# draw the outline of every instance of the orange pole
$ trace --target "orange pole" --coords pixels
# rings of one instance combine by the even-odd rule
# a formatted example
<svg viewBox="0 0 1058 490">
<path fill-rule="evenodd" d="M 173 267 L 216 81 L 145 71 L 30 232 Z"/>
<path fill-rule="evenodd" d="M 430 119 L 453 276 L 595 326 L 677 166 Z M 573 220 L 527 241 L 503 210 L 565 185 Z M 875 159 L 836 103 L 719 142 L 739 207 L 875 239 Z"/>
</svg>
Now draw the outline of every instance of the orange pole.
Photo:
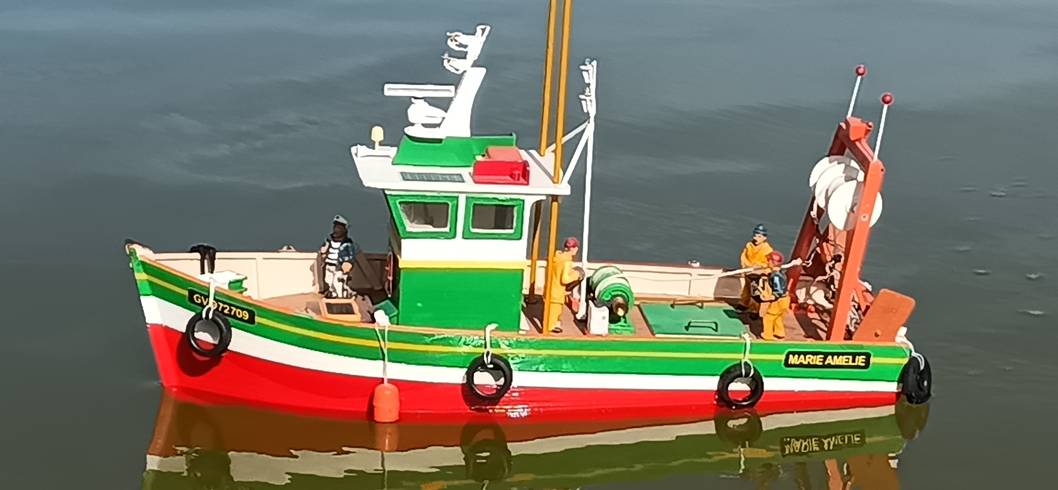
<svg viewBox="0 0 1058 490">
<path fill-rule="evenodd" d="M 542 157 L 546 151 L 548 140 L 548 134 L 550 127 L 550 111 L 552 95 L 552 74 L 554 62 L 554 35 L 556 20 L 555 12 L 557 5 L 557 0 L 550 0 L 548 14 L 544 75 L 542 101 L 539 146 L 539 153 Z M 536 201 L 533 208 L 533 225 L 530 266 L 529 297 L 532 298 L 536 295 L 537 264 L 539 256 L 541 223 L 542 223 L 542 201 Z"/>
<path fill-rule="evenodd" d="M 554 153 L 553 182 L 558 185 L 561 181 L 562 165 L 562 141 L 564 134 L 564 124 L 570 31 L 572 12 L 572 0 L 564 0 L 562 36 L 562 42 L 560 54 L 558 81 L 558 96 L 556 114 L 555 149 Z M 549 230 L 547 267 L 545 273 L 544 303 L 542 325 L 543 334 L 547 336 L 550 332 L 550 317 L 552 305 L 550 301 L 551 294 L 554 286 L 551 273 L 554 266 L 554 251 L 557 232 L 559 212 L 558 196 L 552 196 L 550 203 Z M 562 308 L 561 303 L 557 307 Z"/>
<path fill-rule="evenodd" d="M 871 130 L 871 125 L 857 118 L 848 118 L 840 126 L 830 153 L 849 151 L 856 160 L 866 167 L 860 203 L 855 210 L 855 224 L 852 229 L 846 232 L 846 244 L 843 258 L 842 273 L 829 327 L 828 341 L 843 341 L 854 297 L 858 301 L 861 307 L 865 307 L 864 287 L 860 281 L 860 272 L 866 253 L 870 231 L 870 219 L 884 180 L 885 168 L 881 160 L 876 158 L 867 140 Z"/>
</svg>

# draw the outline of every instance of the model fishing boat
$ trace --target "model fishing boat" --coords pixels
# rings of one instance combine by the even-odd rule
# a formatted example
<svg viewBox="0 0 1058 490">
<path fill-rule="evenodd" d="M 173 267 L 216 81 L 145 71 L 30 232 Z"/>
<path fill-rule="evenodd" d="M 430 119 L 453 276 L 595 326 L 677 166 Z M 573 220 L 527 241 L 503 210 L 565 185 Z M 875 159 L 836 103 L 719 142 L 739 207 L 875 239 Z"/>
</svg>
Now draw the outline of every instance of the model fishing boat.
<svg viewBox="0 0 1058 490">
<path fill-rule="evenodd" d="M 550 137 L 551 32 L 549 36 L 540 148 L 525 149 L 512 134 L 472 135 L 470 112 L 487 70 L 477 62 L 491 29 L 483 24 L 473 33 L 448 33 L 448 45 L 466 57 L 443 56 L 443 67 L 460 78 L 456 85 L 385 84 L 384 96 L 409 97 L 408 122 L 395 146 L 386 145 L 382 127 L 372 129 L 373 144 L 352 146 L 351 155 L 363 186 L 380 190 L 388 205 L 388 251 L 361 252 L 348 237 L 345 218 L 335 217 L 335 232 L 318 251 L 228 252 L 199 243 L 188 252 L 157 252 L 130 239 L 126 243 L 162 385 L 204 399 L 221 399 L 290 409 L 373 417 L 381 422 L 405 418 L 463 419 L 482 411 L 507 417 L 647 417 L 676 414 L 711 415 L 718 407 L 815 410 L 892 404 L 902 393 L 911 403 L 923 403 L 930 397 L 930 366 L 906 338 L 906 325 L 914 300 L 891 290 L 874 291 L 859 275 L 871 228 L 879 216 L 884 165 L 877 157 L 890 96 L 886 95 L 873 149 L 868 142 L 875 125 L 851 114 L 865 69 L 859 66 L 848 114 L 838 125 L 828 152 L 811 170 L 809 206 L 789 263 L 773 252 L 766 263 L 734 270 L 691 263 L 666 265 L 610 262 L 588 257 L 598 64 L 590 59 L 580 66 L 586 87 L 579 97 L 586 121 L 566 135 L 564 125 L 569 18 L 568 6 L 563 25 L 554 138 Z M 583 234 L 538 264 L 544 200 L 550 203 L 548 249 L 554 250 L 560 196 L 571 195 L 570 179 L 583 155 L 585 176 Z M 764 303 L 763 322 L 737 306 L 747 301 Z M 581 136 L 568 164 L 563 157 L 564 144 Z M 425 98 L 451 98 L 447 111 L 428 104 Z M 754 242 L 746 250 L 760 256 L 764 245 Z"/>
<path fill-rule="evenodd" d="M 899 489 L 898 462 L 906 444 L 924 429 L 929 406 L 895 405 L 790 414 L 752 415 L 735 419 L 676 417 L 646 425 L 633 422 L 587 421 L 548 423 L 507 420 L 500 423 L 478 420 L 464 425 L 376 424 L 370 421 L 299 416 L 245 407 L 208 406 L 180 401 L 166 393 L 162 401 L 147 456 L 142 488 L 146 490 L 197 488 L 411 488 L 422 489 L 491 488 L 578 488 L 606 483 L 660 480 L 671 477 L 712 475 L 741 478 L 764 483 L 780 478 L 796 480 L 802 489 L 850 481 L 859 489 Z"/>
</svg>

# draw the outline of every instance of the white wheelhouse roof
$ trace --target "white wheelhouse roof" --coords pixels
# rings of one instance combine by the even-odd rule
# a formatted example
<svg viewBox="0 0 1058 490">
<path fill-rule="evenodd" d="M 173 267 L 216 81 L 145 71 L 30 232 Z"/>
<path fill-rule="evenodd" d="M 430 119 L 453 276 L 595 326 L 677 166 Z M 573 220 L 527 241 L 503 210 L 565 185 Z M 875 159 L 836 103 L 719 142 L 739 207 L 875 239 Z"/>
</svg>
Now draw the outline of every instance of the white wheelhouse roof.
<svg viewBox="0 0 1058 490">
<path fill-rule="evenodd" d="M 475 183 L 472 178 L 472 167 L 448 167 L 409 165 L 394 165 L 393 161 L 398 147 L 382 146 L 376 149 L 370 146 L 356 145 L 351 148 L 351 154 L 361 182 L 365 187 L 391 191 L 411 191 L 471 194 L 504 194 L 530 196 L 563 196 L 571 194 L 569 183 L 554 184 L 552 180 L 553 152 L 542 157 L 532 150 L 518 149 L 529 168 L 529 185 L 485 184 Z"/>
</svg>

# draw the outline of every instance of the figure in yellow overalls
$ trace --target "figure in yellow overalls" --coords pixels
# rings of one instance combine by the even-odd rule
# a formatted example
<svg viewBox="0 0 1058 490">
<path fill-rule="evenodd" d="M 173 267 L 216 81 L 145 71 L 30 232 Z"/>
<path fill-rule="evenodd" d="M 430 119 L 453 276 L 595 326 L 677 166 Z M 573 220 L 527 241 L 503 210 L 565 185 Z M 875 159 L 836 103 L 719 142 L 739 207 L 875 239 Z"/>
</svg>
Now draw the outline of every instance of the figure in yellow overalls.
<svg viewBox="0 0 1058 490">
<path fill-rule="evenodd" d="M 767 230 L 763 224 L 758 224 L 753 230 L 753 235 L 751 240 L 747 242 L 740 258 L 741 268 L 758 267 L 762 268 L 768 266 L 768 261 L 767 257 L 773 250 L 767 239 Z M 742 290 L 740 303 L 737 308 L 740 310 L 748 310 L 755 313 L 759 310 L 759 304 L 751 298 L 750 291 L 750 283 L 757 278 L 752 275 L 747 276 Z"/>
<path fill-rule="evenodd" d="M 787 291 L 787 278 L 785 273 L 781 268 L 784 259 L 781 253 L 773 251 L 767 257 L 769 265 L 772 269 L 768 276 L 768 284 L 771 290 L 771 301 L 766 301 L 766 307 L 763 317 L 763 328 L 762 337 L 767 340 L 780 340 L 785 338 L 785 330 L 783 319 L 786 312 L 790 307 L 790 298 Z"/>
<path fill-rule="evenodd" d="M 552 288 L 551 294 L 548 300 L 551 304 L 549 314 L 550 318 L 551 332 L 558 333 L 562 332 L 559 320 L 562 311 L 565 305 L 566 297 L 572 287 L 580 283 L 583 277 L 583 272 L 573 267 L 573 261 L 579 250 L 579 240 L 574 237 L 570 237 L 565 240 L 563 250 L 554 252 L 554 266 L 551 272 Z"/>
</svg>

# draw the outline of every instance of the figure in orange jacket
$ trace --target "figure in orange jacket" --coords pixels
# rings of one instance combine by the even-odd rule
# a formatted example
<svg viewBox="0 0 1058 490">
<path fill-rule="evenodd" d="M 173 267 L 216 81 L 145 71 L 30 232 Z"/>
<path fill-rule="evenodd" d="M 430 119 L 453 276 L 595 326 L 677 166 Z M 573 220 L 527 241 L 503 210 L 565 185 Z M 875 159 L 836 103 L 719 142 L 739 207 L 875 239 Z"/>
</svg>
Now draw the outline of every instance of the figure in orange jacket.
<svg viewBox="0 0 1058 490">
<path fill-rule="evenodd" d="M 570 237 L 565 240 L 563 250 L 554 252 L 554 266 L 551 272 L 552 290 L 548 300 L 551 304 L 549 314 L 549 323 L 552 332 L 558 333 L 562 331 L 559 319 L 565 305 L 566 297 L 574 286 L 578 285 L 583 278 L 583 272 L 573 266 L 573 261 L 579 250 L 579 240 L 574 237 Z"/>
<path fill-rule="evenodd" d="M 742 252 L 740 259 L 741 268 L 758 267 L 762 268 L 768 266 L 768 261 L 767 256 L 774 251 L 767 240 L 767 230 L 763 224 L 758 224 L 753 230 L 753 235 L 751 240 L 747 242 Z M 742 289 L 740 302 L 738 306 L 738 310 L 748 310 L 752 312 L 758 312 L 760 305 L 752 299 L 750 293 L 750 283 L 759 278 L 752 274 L 747 276 Z"/>
</svg>

